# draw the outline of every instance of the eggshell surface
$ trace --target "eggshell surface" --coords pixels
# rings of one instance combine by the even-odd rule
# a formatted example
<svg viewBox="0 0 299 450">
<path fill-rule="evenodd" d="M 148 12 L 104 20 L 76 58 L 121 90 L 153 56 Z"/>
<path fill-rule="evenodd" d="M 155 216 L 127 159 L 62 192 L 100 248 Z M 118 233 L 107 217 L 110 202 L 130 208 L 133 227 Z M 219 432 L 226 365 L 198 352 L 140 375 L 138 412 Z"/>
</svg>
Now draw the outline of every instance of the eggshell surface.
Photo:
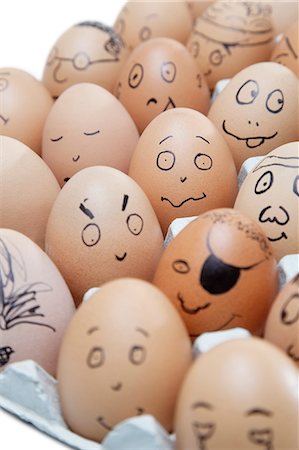
<svg viewBox="0 0 299 450">
<path fill-rule="evenodd" d="M 121 103 L 109 92 L 103 88 L 92 83 L 78 83 L 65 91 L 55 103 L 48 116 L 44 127 L 43 138 L 42 156 L 57 178 L 61 186 L 73 175 L 80 170 L 87 167 L 97 165 L 106 165 L 114 167 L 127 173 L 130 159 L 139 137 L 137 129 L 132 119 Z"/>
<path fill-rule="evenodd" d="M 127 50 L 122 39 L 112 28 L 97 21 L 85 21 L 75 25 L 68 29 L 58 38 L 50 52 L 43 73 L 43 82 L 53 97 L 56 98 L 65 90 L 72 85 L 83 82 L 89 82 L 97 84 L 112 92 L 117 75 L 128 54 Z"/>
<path fill-rule="evenodd" d="M 163 249 L 163 236 L 158 220 L 148 199 L 140 187 L 127 175 L 113 168 L 101 166 L 84 169 L 75 175 L 71 179 L 63 188 L 54 204 L 49 218 L 46 235 L 46 251 L 60 270 L 66 280 L 77 304 L 81 302 L 84 294 L 90 287 L 97 287 L 114 278 L 129 276 L 150 280 L 153 274 Z"/>
<path fill-rule="evenodd" d="M 153 281 L 169 298 L 183 318 L 191 337 L 195 338 L 203 332 L 216 331 L 238 327 L 242 327 L 254 334 L 260 334 L 262 330 L 269 310 L 278 290 L 278 280 L 276 262 L 272 254 L 270 245 L 262 230 L 256 223 L 239 212 L 229 208 L 222 208 L 212 210 L 199 216 L 185 227 L 170 243 L 163 253 L 155 273 Z"/>
<path fill-rule="evenodd" d="M 147 126 L 139 140 L 131 160 L 129 174 L 143 189 L 152 203 L 164 233 L 166 233 L 169 225 L 176 217 L 194 216 L 217 207 L 232 207 L 237 193 L 237 173 L 231 153 L 223 137 L 211 121 L 200 112 L 185 108 L 176 108 L 161 113 Z"/>
<path fill-rule="evenodd" d="M 271 61 L 279 63 L 287 67 L 295 73 L 299 78 L 299 69 L 298 56 L 299 52 L 298 33 L 299 22 L 295 20 L 285 31 L 276 45 L 271 56 Z"/>
<path fill-rule="evenodd" d="M 0 134 L 14 138 L 24 143 L 37 153 L 40 154 L 43 128 L 45 121 L 53 102 L 50 94 L 41 82 L 25 71 L 15 68 L 0 68 Z"/>
<path fill-rule="evenodd" d="M 191 363 L 191 344 L 183 322 L 166 297 L 154 286 L 144 281 L 130 278 L 111 281 L 107 283 L 86 302 L 81 304 L 67 330 L 60 352 L 58 374 L 60 399 L 64 417 L 71 429 L 79 434 L 95 441 L 99 441 L 121 421 L 129 417 L 144 414 L 151 414 L 168 430 L 172 430 L 175 399 L 184 376 Z"/>
<path fill-rule="evenodd" d="M 114 93 L 131 115 L 137 126 L 138 130 L 142 132 L 149 122 L 161 112 L 177 107 L 186 107 L 194 109 L 206 114 L 210 105 L 210 96 L 207 84 L 191 55 L 182 44 L 173 39 L 165 38 L 154 38 L 143 43 L 134 49 L 121 70 L 115 86 Z"/>
<path fill-rule="evenodd" d="M 36 243 L 43 248 L 47 221 L 53 204 L 60 190 L 58 183 L 50 169 L 38 155 L 23 143 L 15 139 L 0 135 L 0 228 L 12 228 L 24 234 Z"/>
<path fill-rule="evenodd" d="M 56 374 L 57 359 L 60 345 L 65 329 L 75 310 L 75 306 L 69 290 L 61 275 L 49 257 L 32 241 L 24 235 L 14 230 L 0 228 L 0 235 L 0 361 L 0 371 L 7 367 L 10 363 L 27 359 L 33 359 L 52 375 Z"/>
<path fill-rule="evenodd" d="M 114 29 L 121 35 L 129 49 L 132 50 L 141 43 L 149 39 L 159 37 L 166 37 L 174 39 L 184 44 L 191 30 L 192 22 L 190 11 L 188 7 L 187 2 L 183 1 L 178 2 L 168 1 L 158 2 L 140 1 L 132 1 L 126 2 L 117 17 L 114 24 Z"/>
<path fill-rule="evenodd" d="M 281 349 L 299 366 L 299 276 L 298 274 L 283 287 L 274 301 L 266 321 L 264 338 L 269 341 Z"/>
<path fill-rule="evenodd" d="M 292 71 L 278 63 L 270 62 L 264 62 L 249 66 L 235 75 L 217 97 L 211 106 L 208 116 L 221 132 L 232 152 L 237 168 L 248 158 L 254 156 L 261 156 L 286 143 L 298 140 L 298 79 Z"/>
<path fill-rule="evenodd" d="M 216 83 L 222 79 L 230 78 L 236 74 L 242 69 L 252 64 L 268 60 L 270 57 L 273 45 L 273 26 L 271 10 L 268 5 L 258 2 L 239 2 L 218 0 L 212 3 L 197 19 L 187 43 L 187 47 L 199 65 L 206 79 L 211 90 L 215 87 Z"/>
<path fill-rule="evenodd" d="M 299 142 L 292 142 L 281 146 L 267 154 L 263 160 L 248 174 L 240 188 L 234 207 L 253 219 L 260 225 L 272 245 L 273 253 L 277 260 L 288 254 L 299 253 L 299 218 L 298 214 L 299 208 Z"/>
<path fill-rule="evenodd" d="M 232 450 L 249 449 L 295 449 L 298 444 L 298 369 L 281 351 L 262 339 L 252 337 L 223 343 L 196 359 L 187 374 L 180 392 L 176 410 L 175 426 L 177 450 L 194 449 L 201 449 L 218 450 L 224 448 Z"/>
</svg>

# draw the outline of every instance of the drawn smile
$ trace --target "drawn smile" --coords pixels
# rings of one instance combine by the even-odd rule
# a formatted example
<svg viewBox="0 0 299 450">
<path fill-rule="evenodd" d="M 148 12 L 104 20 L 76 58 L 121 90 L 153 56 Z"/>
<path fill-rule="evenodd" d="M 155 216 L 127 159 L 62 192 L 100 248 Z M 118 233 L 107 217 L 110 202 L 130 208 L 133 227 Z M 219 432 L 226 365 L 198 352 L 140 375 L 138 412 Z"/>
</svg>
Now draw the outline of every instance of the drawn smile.
<svg viewBox="0 0 299 450">
<path fill-rule="evenodd" d="M 222 326 L 212 331 L 219 331 L 223 329 L 229 325 L 236 317 L 240 318 L 243 316 L 236 314 L 232 314 L 231 318 L 226 321 Z"/>
<path fill-rule="evenodd" d="M 296 355 L 294 351 L 294 345 L 292 344 L 288 346 L 287 351 L 288 356 L 289 356 L 296 362 L 298 362 L 299 360 L 299 355 Z"/>
<path fill-rule="evenodd" d="M 182 310 L 186 313 L 192 315 L 196 314 L 200 311 L 205 309 L 209 307 L 211 303 L 207 303 L 201 306 L 196 306 L 198 307 L 191 308 L 185 305 L 184 299 L 183 298 L 179 291 L 177 297 L 181 305 Z"/>
<path fill-rule="evenodd" d="M 169 100 L 168 101 L 163 111 L 165 111 L 171 108 L 175 108 L 176 106 L 174 102 L 171 97 L 168 97 Z"/>
<path fill-rule="evenodd" d="M 109 431 L 112 431 L 113 429 L 113 427 L 105 421 L 104 417 L 102 416 L 100 416 L 96 418 L 97 422 L 104 428 Z M 138 416 L 143 414 L 144 413 L 144 409 L 140 407 L 137 407 L 136 410 L 136 415 Z"/>
<path fill-rule="evenodd" d="M 80 155 L 76 155 L 78 156 L 72 158 L 73 161 L 76 162 L 80 159 Z"/>
<path fill-rule="evenodd" d="M 117 261 L 122 261 L 126 258 L 127 254 L 126 252 L 121 256 L 115 255 L 115 257 Z"/>
<path fill-rule="evenodd" d="M 165 197 L 161 197 L 161 200 L 162 202 L 165 201 L 169 202 L 173 207 L 178 208 L 182 206 L 184 204 L 189 201 L 198 201 L 203 199 L 206 198 L 206 194 L 203 192 L 201 197 L 198 198 L 190 197 L 182 201 L 182 202 L 178 204 L 174 204 L 172 201 Z"/>
<path fill-rule="evenodd" d="M 264 143 L 267 140 L 274 138 L 278 133 L 279 132 L 275 132 L 273 135 L 269 136 L 255 136 L 242 138 L 228 131 L 225 124 L 225 120 L 224 119 L 222 126 L 223 131 L 227 134 L 233 137 L 238 140 L 245 141 L 248 148 L 254 148 L 258 147 Z"/>
<path fill-rule="evenodd" d="M 7 119 L 3 116 L 0 114 L 0 118 L 4 123 L 5 126 L 9 120 L 7 117 Z"/>
<path fill-rule="evenodd" d="M 280 236 L 276 238 L 272 238 L 268 237 L 268 240 L 272 242 L 276 242 L 284 238 L 285 239 L 287 239 L 287 236 L 283 231 Z"/>
</svg>

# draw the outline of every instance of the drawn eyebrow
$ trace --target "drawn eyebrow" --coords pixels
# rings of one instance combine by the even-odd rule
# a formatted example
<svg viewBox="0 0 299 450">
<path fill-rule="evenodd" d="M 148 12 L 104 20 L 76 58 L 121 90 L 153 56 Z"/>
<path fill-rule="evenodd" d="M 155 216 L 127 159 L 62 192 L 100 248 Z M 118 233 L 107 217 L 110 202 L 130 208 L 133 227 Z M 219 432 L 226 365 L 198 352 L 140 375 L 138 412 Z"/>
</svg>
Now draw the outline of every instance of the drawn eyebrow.
<svg viewBox="0 0 299 450">
<path fill-rule="evenodd" d="M 205 408 L 209 410 L 213 410 L 213 409 L 212 405 L 206 402 L 200 401 L 193 403 L 191 406 L 192 409 L 195 409 L 200 407 Z"/>
<path fill-rule="evenodd" d="M 143 328 L 137 327 L 136 330 L 137 331 L 144 335 L 144 336 L 149 337 L 149 333 L 145 330 Z"/>
<path fill-rule="evenodd" d="M 211 143 L 206 139 L 203 137 L 199 135 L 198 135 L 194 137 L 202 139 L 209 144 Z"/>
<path fill-rule="evenodd" d="M 259 408 L 253 408 L 255 409 L 248 410 L 245 414 L 246 416 L 250 416 L 256 414 L 261 414 L 266 416 L 269 417 L 273 416 L 273 413 L 270 411 L 265 409 Z"/>
<path fill-rule="evenodd" d="M 91 219 L 94 219 L 94 214 L 89 209 L 85 207 L 83 203 L 80 203 L 79 209 Z M 84 202 L 89 199 L 85 198 L 87 199 L 84 199 Z"/>
<path fill-rule="evenodd" d="M 122 210 L 123 212 L 126 208 L 128 202 L 129 196 L 126 194 L 124 194 L 123 202 L 122 206 Z"/>
<path fill-rule="evenodd" d="M 97 130 L 93 132 L 84 132 L 84 135 L 89 136 L 90 136 L 100 133 L 100 130 Z"/>
<path fill-rule="evenodd" d="M 159 142 L 159 146 L 161 144 L 166 140 L 173 137 L 174 136 L 170 135 L 166 137 Z"/>
<path fill-rule="evenodd" d="M 89 330 L 88 328 L 87 334 L 89 335 L 97 331 L 100 331 L 100 328 L 98 326 L 95 326 L 91 327 Z"/>
<path fill-rule="evenodd" d="M 297 59 L 298 59 L 298 56 L 292 46 L 288 37 L 286 37 L 285 40 L 288 47 L 290 51 L 293 55 L 294 58 Z"/>
<path fill-rule="evenodd" d="M 62 139 L 64 137 L 62 136 L 61 136 L 57 138 L 51 138 L 49 139 L 53 142 L 56 142 Z"/>
<path fill-rule="evenodd" d="M 265 158 L 254 168 L 253 173 L 262 168 L 273 166 L 280 166 L 288 168 L 298 168 L 299 166 L 299 158 L 294 156 L 287 157 L 272 155 Z M 280 160 L 283 162 L 270 162 L 263 164 L 266 160 L 270 159 L 273 158 Z M 290 164 L 287 164 L 287 161 L 290 161 Z"/>
</svg>

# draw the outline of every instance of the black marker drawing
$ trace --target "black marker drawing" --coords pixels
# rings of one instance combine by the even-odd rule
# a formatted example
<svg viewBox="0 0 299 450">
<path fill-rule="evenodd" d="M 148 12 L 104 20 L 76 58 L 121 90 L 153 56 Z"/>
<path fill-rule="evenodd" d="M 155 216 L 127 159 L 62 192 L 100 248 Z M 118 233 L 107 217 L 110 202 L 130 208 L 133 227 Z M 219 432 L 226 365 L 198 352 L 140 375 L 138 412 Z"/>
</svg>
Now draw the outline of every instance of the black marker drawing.
<svg viewBox="0 0 299 450">
<path fill-rule="evenodd" d="M 146 357 L 146 350 L 143 346 L 139 345 L 135 345 L 131 347 L 129 351 L 129 360 L 132 364 L 136 365 L 140 365 L 145 361 Z"/>
<path fill-rule="evenodd" d="M 18 258 L 11 253 L 4 239 L 0 238 L 0 330 L 6 331 L 18 325 L 27 324 L 40 326 L 48 328 L 54 332 L 56 331 L 54 327 L 44 322 L 41 318 L 46 317 L 40 311 L 40 306 L 38 302 L 39 295 L 43 293 L 52 291 L 52 287 L 43 282 L 37 282 L 25 283 L 16 289 L 16 277 L 21 273 L 22 280 L 26 282 L 26 270 L 24 262 L 20 254 L 18 254 Z M 7 349 L 5 354 L 9 355 L 9 350 Z"/>
<path fill-rule="evenodd" d="M 275 223 L 282 226 L 287 224 L 289 222 L 290 218 L 288 212 L 284 207 L 280 205 L 278 208 L 280 211 L 280 215 L 279 219 L 278 216 L 274 214 L 273 215 L 269 214 L 273 207 L 271 206 L 267 206 L 263 208 L 260 212 L 258 219 L 261 223 L 267 223 L 265 222 Z"/>
<path fill-rule="evenodd" d="M 172 83 L 175 79 L 176 75 L 176 67 L 174 63 L 170 61 L 163 63 L 160 70 L 161 76 L 164 81 L 168 83 Z"/>
<path fill-rule="evenodd" d="M 177 208 L 181 207 L 184 204 L 190 201 L 199 201 L 207 197 L 205 193 L 203 191 L 202 194 L 200 197 L 196 198 L 197 197 L 190 197 L 184 200 L 177 204 L 175 204 L 169 199 L 165 197 L 161 196 L 161 200 L 162 202 L 165 201 L 169 203 L 172 207 Z"/>
<path fill-rule="evenodd" d="M 248 432 L 248 437 L 249 441 L 260 447 L 261 450 L 274 450 L 273 443 L 273 430 L 269 428 L 264 428 L 262 429 L 253 429 Z"/>
<path fill-rule="evenodd" d="M 99 227 L 96 223 L 92 222 L 93 223 L 88 223 L 83 229 L 81 235 L 82 242 L 88 247 L 92 247 L 96 245 L 100 240 L 101 236 L 101 232 Z M 95 217 L 91 210 L 87 208 L 84 204 L 88 199 L 89 198 L 85 198 L 83 202 L 84 203 L 80 203 L 79 208 L 90 220 L 94 219 Z"/>
<path fill-rule="evenodd" d="M 10 346 L 6 346 L 4 347 L 0 347 L 0 367 L 4 366 L 5 365 L 9 362 L 10 356 L 14 351 Z"/>
<path fill-rule="evenodd" d="M 268 111 L 274 114 L 280 113 L 283 108 L 284 104 L 284 95 L 281 89 L 276 89 L 274 90 L 268 94 L 266 101 L 266 107 Z"/>
<path fill-rule="evenodd" d="M 257 97 L 259 93 L 259 86 L 256 80 L 248 79 L 238 90 L 236 96 L 236 100 L 238 104 L 243 105 L 247 105 L 253 103 Z"/>
<path fill-rule="evenodd" d="M 268 136 L 262 136 L 260 135 L 256 136 L 240 137 L 233 133 L 227 129 L 226 120 L 223 120 L 222 127 L 223 131 L 227 134 L 233 137 L 238 140 L 243 141 L 245 141 L 246 146 L 249 148 L 255 148 L 261 146 L 266 140 L 273 139 L 278 133 L 278 131 L 274 132 L 272 135 Z M 258 123 L 257 121 L 257 125 L 258 127 Z"/>
<path fill-rule="evenodd" d="M 105 352 L 103 348 L 99 346 L 97 346 L 92 348 L 89 352 L 87 356 L 86 363 L 88 367 L 92 368 L 92 369 L 101 367 L 104 364 L 105 360 Z"/>
<path fill-rule="evenodd" d="M 143 79 L 144 74 L 144 70 L 142 65 L 138 63 L 136 63 L 129 72 L 128 81 L 129 86 L 133 89 L 135 89 L 139 86 Z"/>
<path fill-rule="evenodd" d="M 269 190 L 272 186 L 273 185 L 274 177 L 272 171 L 268 170 L 270 171 L 267 171 L 263 174 L 260 177 L 257 181 L 254 190 L 255 194 L 259 195 L 264 193 Z"/>
<path fill-rule="evenodd" d="M 192 424 L 192 430 L 196 438 L 197 443 L 198 447 L 198 450 L 208 450 L 208 448 L 206 444 L 206 441 L 210 439 L 213 435 L 215 433 L 216 427 L 214 423 L 212 422 L 206 422 L 194 421 Z"/>
<path fill-rule="evenodd" d="M 144 223 L 142 218 L 139 214 L 133 213 L 128 216 L 126 220 L 127 226 L 129 230 L 133 235 L 137 236 L 142 232 Z"/>
</svg>

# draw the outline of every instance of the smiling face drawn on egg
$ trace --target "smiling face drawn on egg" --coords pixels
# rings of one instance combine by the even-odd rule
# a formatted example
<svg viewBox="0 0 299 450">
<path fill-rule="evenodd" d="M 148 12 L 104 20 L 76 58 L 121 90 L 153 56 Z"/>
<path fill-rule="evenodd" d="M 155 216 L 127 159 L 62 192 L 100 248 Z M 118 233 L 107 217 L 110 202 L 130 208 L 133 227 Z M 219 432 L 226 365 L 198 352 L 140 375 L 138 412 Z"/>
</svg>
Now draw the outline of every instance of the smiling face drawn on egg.
<svg viewBox="0 0 299 450">
<path fill-rule="evenodd" d="M 255 333 L 259 332 L 269 310 L 271 302 L 277 291 L 277 280 L 276 265 L 266 238 L 258 226 L 252 221 L 243 216 L 236 211 L 223 209 L 209 212 L 200 216 L 181 231 L 165 250 L 154 277 L 154 282 L 171 300 L 183 318 L 189 331 L 189 335 L 193 338 L 206 331 L 217 331 L 238 326 L 244 327 Z M 256 284 L 257 280 L 268 280 L 270 276 L 274 285 L 264 290 Z"/>
</svg>

